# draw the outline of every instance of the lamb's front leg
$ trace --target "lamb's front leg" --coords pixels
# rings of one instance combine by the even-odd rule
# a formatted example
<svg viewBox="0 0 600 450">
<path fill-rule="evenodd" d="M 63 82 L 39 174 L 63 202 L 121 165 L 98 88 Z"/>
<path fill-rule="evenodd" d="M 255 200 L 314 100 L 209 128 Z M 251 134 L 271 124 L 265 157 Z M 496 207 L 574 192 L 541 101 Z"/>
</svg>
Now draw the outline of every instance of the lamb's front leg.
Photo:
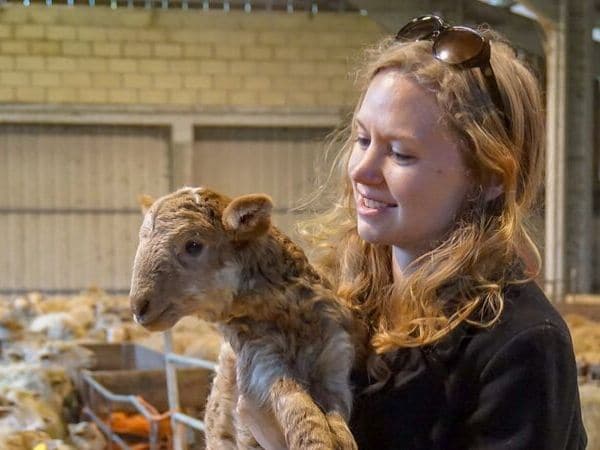
<svg viewBox="0 0 600 450">
<path fill-rule="evenodd" d="M 236 375 L 236 357 L 229 344 L 225 343 L 221 348 L 218 364 L 217 372 L 214 378 L 210 394 L 208 398 L 205 415 L 206 433 L 206 449 L 211 450 L 252 450 L 261 448 L 248 430 L 240 423 L 235 413 L 238 399 L 238 393 Z"/>
<path fill-rule="evenodd" d="M 334 434 L 336 443 L 335 448 L 337 450 L 358 450 L 358 447 L 344 418 L 336 411 L 332 411 L 325 414 L 332 433 Z"/>
<path fill-rule="evenodd" d="M 289 450 L 331 450 L 337 447 L 336 439 L 331 430 L 326 417 L 310 396 L 299 384 L 292 380 L 283 378 L 273 383 L 270 390 L 270 401 L 275 417 L 281 426 Z"/>
<path fill-rule="evenodd" d="M 213 380 L 211 390 L 207 402 L 204 419 L 206 427 L 205 437 L 207 450 L 237 450 L 236 435 L 236 429 L 233 414 L 238 395 L 236 382 L 235 361 L 235 355 L 229 344 L 223 344 L 219 355 L 217 371 Z"/>
</svg>

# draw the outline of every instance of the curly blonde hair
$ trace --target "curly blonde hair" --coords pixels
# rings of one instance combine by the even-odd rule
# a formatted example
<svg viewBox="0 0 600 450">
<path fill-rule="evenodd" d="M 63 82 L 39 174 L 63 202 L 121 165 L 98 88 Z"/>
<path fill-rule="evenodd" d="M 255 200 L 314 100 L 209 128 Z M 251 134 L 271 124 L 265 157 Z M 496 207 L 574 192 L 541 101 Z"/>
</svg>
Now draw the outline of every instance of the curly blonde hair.
<svg viewBox="0 0 600 450">
<path fill-rule="evenodd" d="M 380 354 L 401 347 L 414 347 L 430 344 L 442 338 L 463 322 L 482 327 L 491 326 L 500 316 L 503 309 L 503 290 L 507 285 L 526 282 L 539 275 L 541 260 L 527 218 L 536 203 L 543 176 L 544 116 L 539 85 L 535 77 L 509 46 L 490 30 L 480 30 L 491 42 L 491 61 L 505 109 L 501 114 L 492 101 L 480 69 L 461 69 L 433 58 L 430 40 L 404 43 L 387 37 L 366 51 L 356 78 L 360 96 L 351 120 L 330 142 L 341 149 L 335 157 L 332 174 L 337 173 L 339 178 L 331 175 L 312 204 L 330 204 L 329 210 L 302 224 L 299 230 L 317 251 L 317 262 L 345 302 L 365 317 L 370 326 L 373 350 Z M 391 247 L 362 241 L 357 232 L 355 204 L 347 171 L 348 160 L 356 135 L 352 122 L 361 105 L 370 82 L 381 70 L 390 68 L 399 71 L 435 95 L 443 115 L 442 119 L 459 141 L 464 162 L 476 179 L 476 188 L 460 212 L 456 224 L 434 248 L 411 263 L 409 274 L 399 283 L 393 283 Z M 503 193 L 493 201 L 485 201 L 484 190 L 493 182 L 501 181 Z"/>
</svg>

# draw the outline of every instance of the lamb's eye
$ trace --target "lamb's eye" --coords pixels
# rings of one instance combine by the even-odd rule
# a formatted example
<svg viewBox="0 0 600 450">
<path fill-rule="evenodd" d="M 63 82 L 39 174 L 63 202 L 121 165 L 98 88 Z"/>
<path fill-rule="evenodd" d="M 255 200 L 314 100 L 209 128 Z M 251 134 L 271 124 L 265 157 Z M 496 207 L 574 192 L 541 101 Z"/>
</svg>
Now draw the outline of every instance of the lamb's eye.
<svg viewBox="0 0 600 450">
<path fill-rule="evenodd" d="M 186 253 L 192 256 L 196 256 L 200 254 L 203 248 L 202 244 L 196 241 L 188 241 L 185 245 L 185 249 Z"/>
</svg>

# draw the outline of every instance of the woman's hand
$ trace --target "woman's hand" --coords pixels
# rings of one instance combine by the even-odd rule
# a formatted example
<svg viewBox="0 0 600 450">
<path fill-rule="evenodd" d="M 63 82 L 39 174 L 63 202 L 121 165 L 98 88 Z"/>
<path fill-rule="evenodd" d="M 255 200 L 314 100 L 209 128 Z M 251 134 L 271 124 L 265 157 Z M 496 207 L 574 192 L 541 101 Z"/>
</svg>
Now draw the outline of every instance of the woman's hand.
<svg viewBox="0 0 600 450">
<path fill-rule="evenodd" d="M 238 398 L 237 408 L 237 412 L 241 421 L 250 431 L 260 446 L 267 450 L 287 450 L 284 436 L 280 427 L 272 413 L 259 408 L 253 401 L 242 395 Z"/>
</svg>

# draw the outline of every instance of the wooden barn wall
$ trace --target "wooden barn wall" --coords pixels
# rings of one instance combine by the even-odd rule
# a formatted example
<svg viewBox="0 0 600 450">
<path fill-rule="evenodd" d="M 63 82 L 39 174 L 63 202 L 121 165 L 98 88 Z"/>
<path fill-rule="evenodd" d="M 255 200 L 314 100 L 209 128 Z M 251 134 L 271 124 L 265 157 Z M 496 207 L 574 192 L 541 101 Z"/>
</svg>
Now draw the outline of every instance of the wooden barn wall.
<svg viewBox="0 0 600 450">
<path fill-rule="evenodd" d="M 115 126 L 12 125 L 3 123 L 0 127 L 0 231 L 4 244 L 0 256 L 0 292 L 10 292 L 38 289 L 49 292 L 75 291 L 94 286 L 125 292 L 129 288 L 131 265 L 137 243 L 137 233 L 142 219 L 136 199 L 142 193 L 160 195 L 169 191 L 168 130 L 163 128 Z"/>
<path fill-rule="evenodd" d="M 303 199 L 314 191 L 317 174 L 325 168 L 319 166 L 325 146 L 324 139 L 329 130 L 320 128 L 290 128 L 196 127 L 193 160 L 193 174 L 194 184 L 213 188 L 231 196 L 261 192 L 268 193 L 273 199 L 275 205 L 273 217 L 274 223 L 287 233 L 293 234 L 297 222 L 303 216 L 291 210 Z"/>
</svg>

